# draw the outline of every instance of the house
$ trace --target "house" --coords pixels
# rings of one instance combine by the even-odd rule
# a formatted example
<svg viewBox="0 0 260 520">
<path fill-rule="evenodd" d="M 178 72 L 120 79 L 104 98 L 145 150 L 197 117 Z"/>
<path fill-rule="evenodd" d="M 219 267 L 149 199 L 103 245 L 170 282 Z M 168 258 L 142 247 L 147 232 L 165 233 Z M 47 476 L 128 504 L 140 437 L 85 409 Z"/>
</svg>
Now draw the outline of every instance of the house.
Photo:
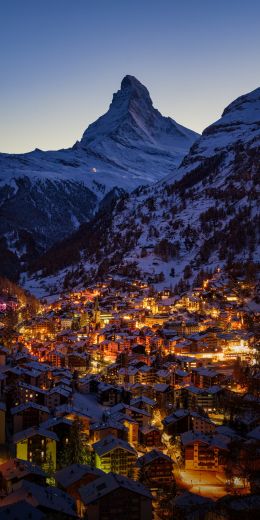
<svg viewBox="0 0 260 520">
<path fill-rule="evenodd" d="M 204 416 L 192 411 L 191 413 L 190 411 L 191 425 L 191 429 L 196 432 L 205 433 L 214 433 L 216 429 L 216 426 L 214 422 L 207 417 Z"/>
<path fill-rule="evenodd" d="M 153 488 L 156 487 L 171 485 L 173 481 L 173 462 L 171 458 L 167 455 L 157 449 L 153 449 L 153 450 L 138 458 L 137 462 L 137 466 L 139 470 L 139 475 L 141 475 L 144 480 L 150 483 Z"/>
<path fill-rule="evenodd" d="M 143 409 L 132 406 L 124 403 L 120 403 L 112 408 L 111 410 L 111 414 L 112 416 L 117 413 L 120 412 L 124 413 L 124 414 L 129 416 L 133 419 L 138 422 L 140 428 L 141 427 L 148 425 L 150 421 L 151 417 L 150 413 Z"/>
<path fill-rule="evenodd" d="M 137 451 L 128 443 L 109 434 L 107 437 L 92 445 L 94 456 L 94 463 L 97 468 L 102 470 L 106 473 L 113 472 L 126 476 L 131 475 L 137 459 Z"/>
<path fill-rule="evenodd" d="M 203 470 L 219 472 L 225 471 L 226 461 L 229 450 L 228 446 L 230 442 L 229 438 L 222 435 L 208 435 L 197 432 L 188 431 L 181 435 L 181 443 L 185 468 L 185 469 L 198 470 Z"/>
<path fill-rule="evenodd" d="M 48 419 L 39 426 L 44 430 L 54 432 L 59 440 L 56 446 L 56 458 L 58 465 L 62 463 L 63 453 L 65 448 L 68 448 L 69 444 L 71 429 L 73 422 L 72 420 L 65 417 L 56 417 Z"/>
<path fill-rule="evenodd" d="M 214 503 L 212 499 L 208 498 L 202 496 L 188 491 L 185 491 L 180 494 L 177 494 L 174 499 L 173 508 L 173 518 L 177 520 L 187 520 L 191 518 L 206 519 L 215 518 L 215 516 L 210 516 L 211 512 L 214 507 Z M 209 511 L 209 516 L 206 515 Z"/>
<path fill-rule="evenodd" d="M 21 381 L 18 385 L 18 391 L 21 403 L 26 403 L 30 401 L 32 401 L 38 404 L 47 406 L 45 401 L 46 395 L 46 390 L 40 388 L 36 386 L 30 385 Z"/>
<path fill-rule="evenodd" d="M 115 437 L 124 439 L 127 438 L 127 428 L 121 422 L 117 421 L 110 417 L 108 417 L 103 421 L 99 422 L 95 422 L 90 425 L 90 437 L 93 442 L 96 442 L 106 437 L 110 434 Z"/>
<path fill-rule="evenodd" d="M 50 410 L 46 407 L 38 404 L 32 401 L 13 407 L 10 411 L 12 418 L 13 432 L 14 434 L 18 432 L 29 428 L 35 426 L 39 426 L 39 424 L 45 421 L 49 418 L 50 414 Z"/>
<path fill-rule="evenodd" d="M 149 426 L 149 425 L 139 429 L 139 440 L 140 444 L 147 448 L 157 447 L 162 445 L 161 438 L 161 431 L 157 428 L 154 426 Z"/>
<path fill-rule="evenodd" d="M 152 412 L 156 405 L 157 404 L 155 400 L 149 398 L 143 395 L 140 396 L 135 398 L 134 398 L 130 401 L 130 405 L 136 408 L 139 408 L 145 410 L 150 414 L 152 414 Z"/>
<path fill-rule="evenodd" d="M 220 518 L 224 520 L 242 520 L 255 519 L 259 517 L 260 505 L 260 494 L 253 494 L 251 495 L 241 496 L 227 495 L 221 498 L 216 502 L 215 506 L 214 517 L 216 518 Z"/>
<path fill-rule="evenodd" d="M 15 489 L 20 486 L 21 480 L 26 480 L 31 481 L 44 486 L 46 483 L 46 479 L 47 475 L 39 466 L 35 465 L 30 462 L 19 459 L 10 459 L 0 465 L 0 488 L 5 494 L 9 494 Z"/>
<path fill-rule="evenodd" d="M 165 383 L 158 383 L 153 386 L 153 396 L 157 403 L 159 408 L 162 409 L 166 409 L 173 399 L 173 393 L 172 389 L 170 385 Z"/>
<path fill-rule="evenodd" d="M 131 444 L 136 445 L 138 444 L 138 440 L 139 424 L 136 419 L 134 419 L 130 416 L 121 412 L 120 412 L 113 414 L 113 420 L 119 422 L 123 425 L 124 425 L 127 431 L 127 441 Z"/>
<path fill-rule="evenodd" d="M 165 430 L 167 434 L 175 436 L 185 432 L 186 431 L 190 429 L 190 414 L 189 410 L 183 409 L 177 409 L 176 411 L 164 418 L 162 422 L 164 426 Z"/>
<path fill-rule="evenodd" d="M 97 398 L 98 402 L 105 406 L 113 406 L 122 401 L 123 394 L 123 390 L 122 389 L 112 385 L 105 383 L 99 383 L 98 387 Z"/>
<path fill-rule="evenodd" d="M 184 393 L 186 394 L 187 398 L 187 404 L 188 408 L 192 409 L 196 409 L 198 407 L 202 407 L 206 411 L 211 411 L 218 407 L 219 403 L 219 399 L 224 390 L 219 386 L 215 385 L 206 389 L 199 388 L 195 386 L 190 386 L 184 389 Z"/>
<path fill-rule="evenodd" d="M 81 498 L 79 493 L 79 489 L 100 477 L 101 477 L 105 474 L 101 470 L 85 464 L 73 464 L 69 466 L 64 468 L 63 468 L 55 473 L 55 477 L 56 485 L 75 499 L 78 515 L 81 516 L 83 515 Z"/>
<path fill-rule="evenodd" d="M 45 392 L 45 402 L 44 404 L 51 410 L 55 409 L 56 407 L 61 405 L 64 404 L 68 404 L 70 401 L 72 390 L 71 388 L 65 390 L 64 388 L 59 387 L 55 387 L 50 390 Z"/>
<path fill-rule="evenodd" d="M 88 520 L 109 520 L 124 519 L 131 520 L 152 520 L 152 497 L 150 491 L 144 486 L 138 482 L 114 473 L 110 473 L 85 486 L 80 489 L 80 494 L 82 502 L 86 508 Z"/>
<path fill-rule="evenodd" d="M 57 488 L 52 486 L 44 487 L 34 483 L 24 480 L 23 480 L 18 488 L 1 500 L 1 505 L 6 507 L 20 501 L 25 501 L 40 511 L 44 513 L 45 517 L 59 520 L 61 518 L 64 520 L 73 520 L 77 517 L 76 513 L 75 502 L 69 495 Z M 18 517 L 20 520 L 20 515 Z"/>
<path fill-rule="evenodd" d="M 1 520 L 26 520 L 30 519 L 37 520 L 45 520 L 47 515 L 41 511 L 24 500 L 19 501 L 2 507 L 0 505 L 0 516 Z"/>
<path fill-rule="evenodd" d="M 59 440 L 55 433 L 44 429 L 40 427 L 36 428 L 34 427 L 17 433 L 13 437 L 13 442 L 15 445 L 16 457 L 23 460 L 31 462 L 38 465 L 47 470 L 50 463 L 56 468 L 56 444 Z"/>
</svg>

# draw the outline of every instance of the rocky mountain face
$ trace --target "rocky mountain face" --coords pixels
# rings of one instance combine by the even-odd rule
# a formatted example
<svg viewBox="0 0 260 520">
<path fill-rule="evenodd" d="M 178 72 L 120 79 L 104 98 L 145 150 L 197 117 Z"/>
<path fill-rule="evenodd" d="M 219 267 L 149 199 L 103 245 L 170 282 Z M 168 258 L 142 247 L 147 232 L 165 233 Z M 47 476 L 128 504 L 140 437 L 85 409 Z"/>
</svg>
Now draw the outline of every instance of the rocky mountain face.
<svg viewBox="0 0 260 520">
<path fill-rule="evenodd" d="M 114 96 L 108 112 L 87 128 L 81 141 L 75 145 L 77 150 L 85 150 L 93 159 L 102 160 L 113 165 L 121 170 L 121 182 L 120 186 L 124 187 L 124 182 L 130 182 L 129 171 L 132 177 L 132 189 L 141 184 L 148 184 L 161 179 L 168 173 L 172 173 L 186 154 L 190 147 L 199 136 L 194 132 L 178 124 L 169 117 L 164 117 L 153 106 L 148 90 L 134 76 L 126 76 L 121 83 L 121 89 Z M 97 161 L 97 171 L 100 165 Z"/>
<path fill-rule="evenodd" d="M 260 146 L 260 87 L 254 91 L 237 99 L 225 109 L 221 118 L 206 129 L 190 150 L 174 173 L 169 175 L 163 180 L 151 186 L 137 188 L 133 193 L 123 195 L 112 210 L 97 215 L 93 225 L 87 229 L 83 226 L 80 230 L 48 253 L 33 267 L 46 277 L 46 284 L 50 283 L 49 275 L 62 272 L 61 281 L 66 273 L 65 286 L 86 281 L 92 276 L 101 277 L 108 274 L 119 276 L 140 277 L 164 285 L 174 285 L 181 290 L 196 282 L 202 272 L 237 263 L 247 267 L 259 261 L 260 218 L 259 213 Z M 68 269 L 69 263 L 75 264 Z M 60 277 L 52 279 L 52 283 Z"/>
<path fill-rule="evenodd" d="M 81 140 L 70 149 L 46 152 L 39 150 L 24 154 L 0 154 L 0 259 L 4 268 L 1 273 L 10 276 L 11 271 L 8 267 L 12 258 L 14 272 L 19 271 L 19 265 L 33 259 L 41 252 L 77 229 L 81 224 L 91 221 L 98 210 L 106 206 L 107 200 L 116 198 L 124 192 L 129 192 L 141 185 L 151 184 L 172 172 L 182 159 L 199 135 L 179 125 L 171 119 L 162 116 L 153 106 L 148 90 L 135 77 L 127 76 L 122 81 L 121 88 L 114 96 L 108 112 L 87 128 Z"/>
</svg>

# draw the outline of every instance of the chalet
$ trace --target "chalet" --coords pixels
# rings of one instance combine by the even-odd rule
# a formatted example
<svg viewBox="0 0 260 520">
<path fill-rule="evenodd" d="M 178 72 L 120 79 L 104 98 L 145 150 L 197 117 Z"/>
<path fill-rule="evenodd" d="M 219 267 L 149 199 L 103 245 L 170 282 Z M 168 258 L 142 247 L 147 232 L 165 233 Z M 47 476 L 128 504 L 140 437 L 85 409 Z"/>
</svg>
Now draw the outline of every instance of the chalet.
<svg viewBox="0 0 260 520">
<path fill-rule="evenodd" d="M 125 426 L 127 433 L 127 441 L 134 446 L 138 444 L 138 440 L 139 424 L 135 418 L 134 420 L 131 416 L 121 412 L 118 412 L 113 414 L 112 419 L 120 423 Z"/>
<path fill-rule="evenodd" d="M 155 400 L 149 398 L 144 395 L 142 395 L 140 396 L 135 398 L 130 401 L 130 405 L 136 408 L 139 408 L 145 410 L 150 414 L 151 414 L 153 410 L 156 406 L 157 404 Z"/>
<path fill-rule="evenodd" d="M 12 425 L 14 434 L 23 430 L 30 428 L 34 426 L 39 426 L 39 424 L 45 421 L 49 418 L 50 414 L 50 410 L 46 407 L 38 404 L 34 402 L 29 402 L 13 407 L 10 411 L 12 418 Z"/>
<path fill-rule="evenodd" d="M 173 397 L 173 393 L 172 389 L 170 385 L 165 383 L 158 383 L 154 385 L 153 386 L 153 396 L 156 401 L 159 408 L 161 409 L 165 409 L 169 406 L 168 405 L 172 403 Z"/>
<path fill-rule="evenodd" d="M 185 388 L 184 392 L 186 395 L 188 408 L 195 410 L 198 407 L 202 407 L 206 411 L 210 411 L 216 409 L 219 405 L 219 399 L 222 393 L 223 393 L 223 389 L 217 385 L 212 386 L 206 389 L 199 388 L 195 386 L 190 386 Z"/>
<path fill-rule="evenodd" d="M 47 431 L 54 432 L 59 440 L 56 446 L 56 459 L 59 466 L 62 462 L 63 453 L 65 448 L 69 449 L 69 443 L 72 425 L 73 425 L 73 421 L 65 417 L 55 417 L 47 420 L 40 425 L 41 428 Z"/>
<path fill-rule="evenodd" d="M 137 451 L 128 443 L 109 434 L 107 437 L 96 443 L 92 446 L 94 454 L 94 460 L 96 468 L 103 470 L 106 474 L 111 471 L 121 474 L 119 475 L 129 476 L 132 472 L 137 459 Z"/>
<path fill-rule="evenodd" d="M 71 388 L 66 390 L 62 388 L 58 387 L 55 387 L 45 392 L 45 405 L 51 410 L 63 404 L 68 404 L 70 401 L 72 390 Z"/>
<path fill-rule="evenodd" d="M 147 426 L 150 421 L 151 416 L 150 413 L 143 409 L 131 406 L 124 403 L 120 403 L 112 408 L 111 413 L 112 417 L 116 412 L 121 412 L 129 416 L 133 419 L 138 422 L 139 426 L 140 427 Z"/>
<path fill-rule="evenodd" d="M 11 505 L 17 502 L 25 501 L 30 505 L 31 505 L 44 514 L 44 518 L 50 518 L 53 520 L 58 520 L 61 518 L 64 520 L 70 520 L 77 518 L 75 502 L 68 494 L 55 487 L 50 486 L 44 487 L 35 483 L 23 480 L 18 488 L 1 500 L 1 506 L 4 507 Z M 18 518 L 23 518 L 20 514 Z M 36 520 L 37 516 L 35 516 Z"/>
<path fill-rule="evenodd" d="M 164 418 L 162 422 L 167 433 L 167 434 L 175 436 L 185 432 L 189 430 L 190 420 L 190 414 L 188 410 L 184 409 L 178 409 L 171 414 Z"/>
<path fill-rule="evenodd" d="M 143 446 L 147 448 L 159 447 L 162 445 L 161 436 L 161 430 L 160 430 L 154 426 L 149 426 L 149 425 L 139 429 L 139 443 Z"/>
<path fill-rule="evenodd" d="M 24 500 L 19 501 L 5 506 L 0 506 L 0 516 L 1 520 L 17 520 L 19 517 L 19 520 L 25 520 L 29 519 L 38 520 L 46 520 L 46 515 L 41 511 Z"/>
<path fill-rule="evenodd" d="M 230 441 L 231 440 L 223 435 L 208 435 L 196 432 L 189 431 L 182 434 L 181 437 L 181 443 L 185 468 L 185 469 L 196 470 L 203 470 L 219 472 L 224 471 L 229 450 L 228 446 Z"/>
<path fill-rule="evenodd" d="M 101 470 L 85 464 L 74 464 L 60 470 L 55 473 L 55 478 L 56 484 L 59 488 L 67 493 L 75 499 L 78 514 L 80 517 L 83 516 L 82 504 L 79 489 L 86 485 L 103 476 L 105 474 Z"/>
<path fill-rule="evenodd" d="M 56 468 L 56 444 L 59 440 L 55 433 L 39 427 L 40 428 L 30 428 L 17 433 L 13 437 L 13 442 L 15 446 L 16 457 L 23 460 L 31 462 L 40 466 L 44 469 L 47 469 L 49 462 Z"/>
<path fill-rule="evenodd" d="M 21 403 L 28 403 L 26 402 L 32 401 L 36 403 L 36 404 L 48 406 L 46 403 L 46 390 L 40 388 L 36 386 L 30 385 L 23 382 L 20 382 L 18 386 L 18 391 Z"/>
<path fill-rule="evenodd" d="M 144 486 L 138 482 L 114 473 L 110 473 L 81 488 L 80 489 L 80 495 L 87 512 L 88 520 L 113 520 L 121 518 L 127 518 L 127 520 L 152 520 L 152 497 L 150 491 Z"/>
<path fill-rule="evenodd" d="M 171 485 L 173 481 L 173 463 L 172 459 L 161 451 L 157 449 L 153 449 L 153 450 L 138 458 L 137 465 L 139 472 L 145 480 L 149 481 L 153 486 L 160 486 Z"/>
<path fill-rule="evenodd" d="M 40 467 L 35 465 L 28 461 L 17 459 L 9 459 L 9 460 L 0 465 L 0 489 L 6 494 L 10 493 L 20 486 L 20 482 L 23 480 L 31 481 L 44 486 L 46 482 L 47 475 L 45 473 Z"/>
<path fill-rule="evenodd" d="M 105 383 L 99 383 L 98 387 L 97 398 L 98 402 L 105 406 L 113 406 L 121 402 L 122 402 L 124 395 L 124 390 L 121 388 Z"/>
</svg>

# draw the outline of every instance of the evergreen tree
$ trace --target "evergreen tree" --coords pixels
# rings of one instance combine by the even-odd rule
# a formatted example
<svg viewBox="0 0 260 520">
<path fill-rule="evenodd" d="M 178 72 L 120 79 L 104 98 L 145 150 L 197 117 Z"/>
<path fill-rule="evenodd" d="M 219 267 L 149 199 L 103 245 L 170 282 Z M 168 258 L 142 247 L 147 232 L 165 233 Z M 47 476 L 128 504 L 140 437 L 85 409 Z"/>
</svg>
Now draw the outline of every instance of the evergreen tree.
<svg viewBox="0 0 260 520">
<path fill-rule="evenodd" d="M 73 464 L 77 463 L 81 464 L 87 462 L 89 458 L 87 451 L 83 444 L 82 437 L 82 423 L 80 420 L 76 419 L 73 423 L 70 431 L 68 444 L 63 449 L 60 462 L 63 467 Z"/>
</svg>

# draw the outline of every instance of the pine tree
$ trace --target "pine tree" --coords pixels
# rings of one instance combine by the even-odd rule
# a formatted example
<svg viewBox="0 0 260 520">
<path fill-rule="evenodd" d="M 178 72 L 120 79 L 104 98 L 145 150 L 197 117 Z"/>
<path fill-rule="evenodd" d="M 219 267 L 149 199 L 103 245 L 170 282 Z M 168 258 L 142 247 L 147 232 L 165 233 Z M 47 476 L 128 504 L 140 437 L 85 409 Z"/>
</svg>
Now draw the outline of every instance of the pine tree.
<svg viewBox="0 0 260 520">
<path fill-rule="evenodd" d="M 73 464 L 77 463 L 81 464 L 87 461 L 88 457 L 87 451 L 84 447 L 82 440 L 82 422 L 77 418 L 73 423 L 70 431 L 68 444 L 63 449 L 60 462 L 63 467 Z"/>
<path fill-rule="evenodd" d="M 47 484 L 53 486 L 55 486 L 55 477 L 54 479 L 55 469 L 53 459 L 51 453 L 49 453 L 47 457 L 46 462 L 44 466 L 44 468 L 48 476 L 47 480 Z"/>
</svg>

